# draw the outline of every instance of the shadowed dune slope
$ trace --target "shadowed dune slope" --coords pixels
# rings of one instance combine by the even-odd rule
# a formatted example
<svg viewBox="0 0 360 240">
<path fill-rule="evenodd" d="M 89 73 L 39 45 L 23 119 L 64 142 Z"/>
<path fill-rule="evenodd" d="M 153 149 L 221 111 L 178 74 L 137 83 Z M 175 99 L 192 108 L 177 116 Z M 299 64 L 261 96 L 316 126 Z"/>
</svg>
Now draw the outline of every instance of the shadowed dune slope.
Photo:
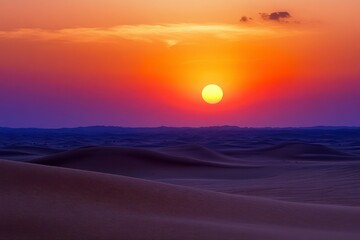
<svg viewBox="0 0 360 240">
<path fill-rule="evenodd" d="M 224 158 L 212 159 L 178 156 L 162 153 L 158 151 L 136 148 L 112 147 L 86 147 L 66 152 L 31 160 L 32 163 L 70 168 L 116 174 L 139 177 L 150 178 L 183 177 L 182 176 L 199 178 L 200 177 L 216 177 L 221 172 L 238 172 L 239 169 L 254 169 L 259 167 L 248 164 L 237 163 Z"/>
<path fill-rule="evenodd" d="M 0 149 L 0 157 L 4 158 L 13 157 L 31 156 L 35 155 L 34 154 L 26 152 L 14 150 L 8 149 Z"/>
<path fill-rule="evenodd" d="M 358 225 L 360 218 L 360 209 L 355 207 L 297 204 L 251 197 L 236 196 L 199 190 L 118 176 L 23 163 L 0 161 L 0 214 L 1 218 L 0 231 L 0 239 L 150 239 L 195 239 L 243 239 L 262 239 L 279 240 L 286 239 L 327 240 L 360 239 L 360 232 Z"/>
<path fill-rule="evenodd" d="M 160 148 L 159 150 L 162 152 L 172 154 L 170 155 L 181 156 L 190 157 L 198 159 L 205 159 L 214 161 L 218 161 L 220 160 L 224 162 L 236 162 L 237 159 L 232 158 L 232 157 L 221 154 L 217 152 L 196 144 L 182 144 L 184 145 L 179 145 L 167 147 Z"/>
<path fill-rule="evenodd" d="M 6 147 L 6 149 L 16 151 L 20 151 L 25 152 L 30 154 L 43 155 L 55 154 L 61 152 L 65 150 L 46 147 L 34 146 L 29 146 L 23 145 L 25 146 L 19 145 L 12 145 L 14 146 L 10 146 Z"/>
<path fill-rule="evenodd" d="M 284 143 L 269 147 L 257 149 L 247 150 L 236 150 L 227 152 L 231 155 L 239 156 L 254 155 L 267 157 L 278 158 L 299 158 L 306 159 L 306 158 L 314 160 L 329 159 L 351 159 L 356 157 L 347 153 L 319 144 L 301 143 L 297 143 L 287 142 L 289 143 Z"/>
<path fill-rule="evenodd" d="M 17 160 L 31 159 L 47 155 L 57 154 L 65 150 L 63 150 L 50 148 L 33 146 L 23 146 L 11 145 L 13 146 L 8 146 L 1 148 L 0 149 L 0 158 L 8 159 Z"/>
</svg>

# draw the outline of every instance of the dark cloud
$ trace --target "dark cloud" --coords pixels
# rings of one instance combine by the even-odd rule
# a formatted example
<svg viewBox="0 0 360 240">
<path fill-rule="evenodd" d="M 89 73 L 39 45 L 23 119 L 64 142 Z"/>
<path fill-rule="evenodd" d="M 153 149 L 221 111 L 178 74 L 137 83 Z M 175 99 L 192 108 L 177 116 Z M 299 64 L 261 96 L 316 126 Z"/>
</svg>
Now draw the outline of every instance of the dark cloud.
<svg viewBox="0 0 360 240">
<path fill-rule="evenodd" d="M 260 13 L 261 18 L 264 20 L 279 21 L 285 19 L 291 18 L 291 14 L 289 12 L 283 11 L 285 12 L 273 12 L 269 14 L 267 13 Z"/>
<path fill-rule="evenodd" d="M 301 22 L 297 20 L 293 18 L 293 17 L 289 12 L 285 11 L 275 11 L 277 12 L 265 13 L 259 13 L 261 19 L 264 21 L 284 23 L 295 23 L 299 24 Z M 241 17 L 239 21 L 242 23 L 247 23 L 255 21 L 256 23 L 256 19 L 252 19 L 254 18 L 245 15 Z"/>
<path fill-rule="evenodd" d="M 279 20 L 285 18 L 289 18 L 292 16 L 287 12 L 274 12 L 270 14 L 269 19 L 272 20 Z"/>
<path fill-rule="evenodd" d="M 244 22 L 244 23 L 254 20 L 252 18 L 247 16 L 243 16 L 242 18 L 241 16 L 240 22 Z"/>
</svg>

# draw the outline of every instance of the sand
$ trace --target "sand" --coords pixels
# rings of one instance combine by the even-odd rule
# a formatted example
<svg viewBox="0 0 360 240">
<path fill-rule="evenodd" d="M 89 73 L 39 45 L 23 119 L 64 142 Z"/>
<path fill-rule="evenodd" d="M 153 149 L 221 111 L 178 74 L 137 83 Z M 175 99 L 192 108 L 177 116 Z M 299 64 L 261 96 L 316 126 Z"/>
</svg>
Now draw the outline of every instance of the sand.
<svg viewBox="0 0 360 240">
<path fill-rule="evenodd" d="M 21 129 L 0 129 L 0 160 L 0 183 L 0 239 L 161 239 L 262 239 L 304 239 L 330 239 L 343 240 L 360 239 L 360 133 L 358 129 L 261 129 L 239 129 L 230 127 L 193 129 L 160 128 L 156 129 L 123 129 L 91 128 L 53 130 Z"/>
<path fill-rule="evenodd" d="M 349 207 L 325 205 L 316 205 L 284 202 L 254 197 L 239 196 L 165 184 L 152 181 L 99 173 L 7 161 L 0 161 L 0 187 L 1 191 L 0 206 L 1 219 L 0 230 L 0 239 L 245 239 L 360 239 L 360 209 L 356 207 Z"/>
<path fill-rule="evenodd" d="M 157 181 L 226 193 L 257 196 L 297 202 L 319 203 L 356 206 L 360 206 L 360 162 L 358 157 L 349 156 L 329 148 L 315 144 L 282 144 L 275 147 L 262 149 L 237 151 L 235 155 L 231 156 L 219 153 L 198 145 L 188 144 L 171 147 L 161 148 L 155 150 L 129 147 L 89 147 L 72 150 L 33 159 L 28 162 L 39 164 L 105 173 Z"/>
</svg>

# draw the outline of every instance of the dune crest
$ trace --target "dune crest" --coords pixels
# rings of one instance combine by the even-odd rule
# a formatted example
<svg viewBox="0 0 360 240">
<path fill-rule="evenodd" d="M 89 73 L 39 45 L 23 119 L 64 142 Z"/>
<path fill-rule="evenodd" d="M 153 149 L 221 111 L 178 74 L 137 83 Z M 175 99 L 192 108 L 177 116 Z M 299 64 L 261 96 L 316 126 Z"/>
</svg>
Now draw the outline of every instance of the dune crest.
<svg viewBox="0 0 360 240">
<path fill-rule="evenodd" d="M 292 159 L 317 160 L 347 160 L 358 159 L 358 156 L 354 155 L 320 144 L 299 142 L 284 142 L 275 145 L 261 148 L 246 150 L 231 150 L 225 151 L 229 154 L 235 157 L 254 156 L 258 156 L 270 158 L 285 159 Z"/>
<path fill-rule="evenodd" d="M 218 172 L 238 172 L 239 169 L 253 169 L 261 166 L 240 162 L 230 161 L 225 158 L 213 159 L 199 158 L 176 155 L 172 155 L 158 151 L 138 148 L 120 147 L 86 147 L 44 157 L 34 159 L 29 162 L 45 165 L 56 166 L 86 170 L 137 177 L 144 178 L 153 178 L 184 177 L 182 176 L 199 178 L 200 177 L 222 177 Z"/>
</svg>

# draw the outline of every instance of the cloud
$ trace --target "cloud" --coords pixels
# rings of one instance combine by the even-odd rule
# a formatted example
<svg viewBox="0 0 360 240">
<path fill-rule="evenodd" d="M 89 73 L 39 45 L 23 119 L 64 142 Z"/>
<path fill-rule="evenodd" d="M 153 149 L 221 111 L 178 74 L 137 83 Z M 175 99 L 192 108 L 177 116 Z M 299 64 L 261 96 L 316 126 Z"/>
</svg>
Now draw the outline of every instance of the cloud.
<svg viewBox="0 0 360 240">
<path fill-rule="evenodd" d="M 295 33 L 283 28 L 279 28 L 259 26 L 249 26 L 226 24 L 201 24 L 185 23 L 183 24 L 170 24 L 148 25 L 123 25 L 106 28 L 69 28 L 54 30 L 41 29 L 37 28 L 20 29 L 9 31 L 0 31 L 0 39 L 18 39 L 38 41 L 59 41 L 82 42 L 93 42 L 116 41 L 120 39 L 147 42 L 162 42 L 170 47 L 182 43 L 190 43 L 195 42 L 203 37 L 228 41 L 237 41 L 245 38 L 262 37 L 281 36 Z"/>
<path fill-rule="evenodd" d="M 269 14 L 267 13 L 259 13 L 262 19 L 265 20 L 275 21 L 279 21 L 290 18 L 292 17 L 290 13 L 285 11 L 281 12 L 273 12 Z"/>
<path fill-rule="evenodd" d="M 242 18 L 241 16 L 240 22 L 241 22 L 245 23 L 254 20 L 252 18 L 247 16 L 243 16 Z"/>
<path fill-rule="evenodd" d="M 250 16 L 243 16 L 240 18 L 240 22 L 243 23 L 257 23 L 261 24 L 264 21 L 271 22 L 273 26 L 274 25 L 278 23 L 299 23 L 301 22 L 297 20 L 293 18 L 293 17 L 289 12 L 285 11 L 275 11 L 277 12 L 265 13 L 259 13 L 260 17 L 260 23 L 257 18 L 254 18 Z"/>
</svg>

